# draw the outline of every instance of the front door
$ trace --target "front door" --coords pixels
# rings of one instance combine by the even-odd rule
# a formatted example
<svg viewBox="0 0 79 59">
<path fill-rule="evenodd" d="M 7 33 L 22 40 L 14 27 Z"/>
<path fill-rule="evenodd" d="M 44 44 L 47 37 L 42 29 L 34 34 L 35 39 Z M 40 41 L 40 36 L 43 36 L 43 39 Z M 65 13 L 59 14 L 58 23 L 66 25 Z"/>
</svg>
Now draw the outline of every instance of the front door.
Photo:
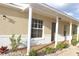
<svg viewBox="0 0 79 59">
<path fill-rule="evenodd" d="M 55 31 L 56 23 L 52 23 L 52 27 L 51 31 L 52 29 L 51 34 L 51 41 L 54 41 L 55 35 Z"/>
</svg>

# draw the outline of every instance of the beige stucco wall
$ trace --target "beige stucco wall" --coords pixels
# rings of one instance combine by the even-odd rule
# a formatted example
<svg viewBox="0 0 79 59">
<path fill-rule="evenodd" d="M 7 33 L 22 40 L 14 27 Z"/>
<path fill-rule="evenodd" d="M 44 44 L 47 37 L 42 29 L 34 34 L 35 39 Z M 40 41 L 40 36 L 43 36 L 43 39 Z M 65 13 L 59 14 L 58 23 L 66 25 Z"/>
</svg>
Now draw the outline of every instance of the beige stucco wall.
<svg viewBox="0 0 79 59">
<path fill-rule="evenodd" d="M 63 31 L 64 33 L 64 26 L 63 22 L 60 21 L 59 24 L 59 30 L 58 31 L 60 35 L 64 35 Z"/>
<path fill-rule="evenodd" d="M 28 22 L 26 13 L 17 11 L 18 10 L 13 10 L 13 9 L 1 6 L 0 7 L 0 35 L 6 35 L 19 34 L 27 34 L 27 30 Z M 3 18 L 3 15 L 6 15 L 7 18 Z M 11 20 L 15 22 L 13 24 L 11 21 Z"/>
<path fill-rule="evenodd" d="M 25 35 L 25 38 L 24 36 L 22 42 L 26 45 L 27 44 L 27 40 L 28 36 L 27 37 L 28 29 L 28 13 L 21 11 L 11 9 L 11 8 L 0 6 L 0 34 L 1 38 L 0 36 L 0 46 L 2 44 L 3 46 L 5 41 L 6 42 L 5 45 L 7 44 L 7 46 L 10 45 L 10 40 L 8 39 L 9 37 L 10 36 L 4 37 L 4 34 L 5 35 L 20 34 Z M 55 18 L 53 18 L 53 15 L 51 19 L 50 17 L 40 14 L 42 13 L 38 14 L 33 12 L 33 16 L 32 14 L 33 18 L 42 20 L 43 22 L 43 31 L 44 29 L 43 34 L 43 38 L 39 39 L 40 38 L 34 39 L 32 37 L 31 41 L 32 39 L 31 43 L 36 44 L 40 44 L 51 43 L 51 36 L 52 26 L 52 22 L 56 23 L 54 22 L 56 22 Z M 56 40 L 60 41 L 64 40 L 65 36 L 64 38 L 64 25 L 68 23 L 66 23 L 61 21 L 59 21 L 58 35 L 58 39 Z M 68 24 L 67 35 L 68 37 L 69 35 L 69 26 Z M 7 18 L 3 18 L 3 15 L 6 15 Z M 13 24 L 11 21 L 11 20 L 15 22 Z M 3 35 L 2 37 L 1 35 Z M 69 40 L 69 37 L 68 38 Z"/>
<path fill-rule="evenodd" d="M 42 38 L 38 39 L 40 38 L 35 39 L 37 38 L 33 38 L 33 41 L 35 42 L 34 45 L 35 43 L 39 45 L 40 44 L 47 44 L 51 43 L 51 31 L 52 25 L 51 27 L 53 21 L 54 23 L 54 20 L 49 17 L 46 16 L 41 14 L 42 15 L 35 13 L 33 13 L 33 18 L 38 19 L 43 21 L 43 30 L 42 35 L 43 33 Z"/>
<path fill-rule="evenodd" d="M 44 15 L 40 15 L 35 13 L 33 13 L 33 18 L 35 18 L 43 21 L 44 31 L 44 35 L 49 34 L 51 34 L 51 29 L 52 25 L 51 27 L 53 21 L 54 23 L 55 21 L 55 20 L 48 17 Z"/>
<path fill-rule="evenodd" d="M 33 14 L 33 18 L 34 18 L 38 19 L 43 20 L 44 28 L 44 38 L 49 37 L 50 37 L 49 39 L 51 42 L 51 36 L 52 26 L 53 21 L 55 23 L 56 22 L 55 19 L 52 18 L 52 19 L 49 17 L 48 17 L 34 13 Z M 64 40 L 64 28 L 65 22 L 59 21 L 58 36 L 58 41 L 60 41 Z"/>
<path fill-rule="evenodd" d="M 13 10 L 13 9 L 1 6 L 0 7 L 0 34 L 3 35 L 7 35 L 11 34 L 9 35 L 14 34 L 27 34 L 28 30 L 28 15 L 27 17 L 26 13 L 21 11 L 22 12 L 15 10 Z M 48 34 L 51 38 L 51 34 L 52 22 L 56 22 L 55 21 L 52 17 L 52 20 L 51 18 L 44 15 L 40 15 L 35 13 L 33 13 L 33 18 L 34 18 L 38 19 L 43 20 L 44 30 L 43 34 L 44 32 L 44 36 L 45 38 Z M 63 22 L 59 22 L 59 35 L 63 35 L 62 36 L 64 35 L 63 32 L 64 27 Z M 9 19 L 5 18 L 7 19 L 3 19 L 2 14 L 6 15 Z M 12 23 L 9 21 L 10 19 L 14 21 L 16 22 L 14 23 Z"/>
<path fill-rule="evenodd" d="M 61 21 L 59 21 L 58 33 L 58 41 L 63 41 L 65 39 L 64 36 L 64 23 Z"/>
</svg>

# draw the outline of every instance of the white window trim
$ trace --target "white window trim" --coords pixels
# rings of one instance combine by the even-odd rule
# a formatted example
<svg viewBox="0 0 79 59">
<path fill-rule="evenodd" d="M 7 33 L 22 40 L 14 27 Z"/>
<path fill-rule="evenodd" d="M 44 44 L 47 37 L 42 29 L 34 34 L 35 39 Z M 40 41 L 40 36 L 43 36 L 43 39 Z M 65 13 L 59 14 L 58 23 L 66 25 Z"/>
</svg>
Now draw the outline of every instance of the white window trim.
<svg viewBox="0 0 79 59">
<path fill-rule="evenodd" d="M 42 37 L 34 38 L 31 39 L 44 39 L 44 26 L 43 24 L 42 33 Z"/>
<path fill-rule="evenodd" d="M 44 22 L 43 20 L 40 21 L 43 21 L 43 23 L 42 27 L 43 25 L 42 30 L 42 37 L 39 37 L 37 38 L 38 37 L 34 38 L 31 37 L 31 39 L 44 39 Z M 33 18 L 31 19 L 35 19 L 37 18 Z M 36 29 L 36 28 L 35 27 L 35 29 Z M 39 29 L 40 29 L 40 28 L 39 27 Z"/>
</svg>

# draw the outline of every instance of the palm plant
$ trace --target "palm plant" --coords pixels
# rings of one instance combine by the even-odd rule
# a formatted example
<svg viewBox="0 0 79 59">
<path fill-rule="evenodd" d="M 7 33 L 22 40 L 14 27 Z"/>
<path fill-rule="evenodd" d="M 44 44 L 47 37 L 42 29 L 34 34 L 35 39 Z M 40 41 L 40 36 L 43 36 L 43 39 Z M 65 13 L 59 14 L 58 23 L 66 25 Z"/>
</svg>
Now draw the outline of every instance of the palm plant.
<svg viewBox="0 0 79 59">
<path fill-rule="evenodd" d="M 21 35 L 20 35 L 16 38 L 15 39 L 15 34 L 13 34 L 11 38 L 10 36 L 11 45 L 12 49 L 12 51 L 16 51 L 19 46 L 21 44 L 20 40 L 21 42 Z"/>
</svg>

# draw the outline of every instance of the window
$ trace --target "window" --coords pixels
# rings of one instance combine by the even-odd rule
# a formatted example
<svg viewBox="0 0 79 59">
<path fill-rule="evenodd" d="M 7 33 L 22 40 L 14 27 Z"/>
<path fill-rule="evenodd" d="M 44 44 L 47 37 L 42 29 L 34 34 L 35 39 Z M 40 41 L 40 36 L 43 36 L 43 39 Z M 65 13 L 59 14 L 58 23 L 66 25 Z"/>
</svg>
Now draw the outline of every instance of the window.
<svg viewBox="0 0 79 59">
<path fill-rule="evenodd" d="M 43 21 L 35 19 L 32 19 L 32 24 L 31 37 L 33 38 L 37 38 L 42 37 L 42 31 L 43 25 Z"/>
</svg>

